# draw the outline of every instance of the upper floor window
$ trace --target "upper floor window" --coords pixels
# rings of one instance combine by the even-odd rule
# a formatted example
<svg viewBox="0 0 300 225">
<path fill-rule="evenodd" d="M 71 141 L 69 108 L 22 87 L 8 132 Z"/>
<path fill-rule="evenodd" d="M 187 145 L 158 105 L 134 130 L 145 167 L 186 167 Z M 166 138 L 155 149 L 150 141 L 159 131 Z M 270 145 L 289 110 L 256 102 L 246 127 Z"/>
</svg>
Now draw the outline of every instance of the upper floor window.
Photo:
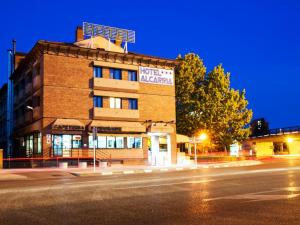
<svg viewBox="0 0 300 225">
<path fill-rule="evenodd" d="M 121 109 L 122 108 L 121 104 L 122 106 L 121 102 L 121 98 L 110 97 L 109 101 L 110 99 L 110 108 L 114 108 Z"/>
<path fill-rule="evenodd" d="M 94 66 L 93 69 L 94 77 L 99 78 L 103 77 L 102 76 L 102 69 L 103 68 L 99 67 Z"/>
<path fill-rule="evenodd" d="M 136 99 L 128 99 L 129 103 L 128 107 L 129 105 L 129 109 L 138 109 L 138 100 Z"/>
<path fill-rule="evenodd" d="M 103 107 L 103 100 L 102 96 L 94 96 L 94 107 L 101 108 Z"/>
<path fill-rule="evenodd" d="M 137 72 L 135 71 L 128 71 L 128 80 L 131 81 L 137 81 Z"/>
<path fill-rule="evenodd" d="M 121 70 L 119 69 L 110 68 L 110 78 L 113 79 L 121 80 L 122 78 Z"/>
</svg>

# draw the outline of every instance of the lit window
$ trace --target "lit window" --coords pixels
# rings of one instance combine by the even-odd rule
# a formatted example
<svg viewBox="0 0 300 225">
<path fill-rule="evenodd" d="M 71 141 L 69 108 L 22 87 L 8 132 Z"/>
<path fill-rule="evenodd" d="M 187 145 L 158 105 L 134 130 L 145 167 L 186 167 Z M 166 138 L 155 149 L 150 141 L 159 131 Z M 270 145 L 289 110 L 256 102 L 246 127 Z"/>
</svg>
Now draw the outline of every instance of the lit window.
<svg viewBox="0 0 300 225">
<path fill-rule="evenodd" d="M 102 68 L 100 67 L 93 67 L 94 77 L 99 78 L 103 77 L 102 76 Z"/>
<path fill-rule="evenodd" d="M 124 137 L 116 137 L 116 148 L 124 148 Z"/>
<path fill-rule="evenodd" d="M 107 148 L 115 148 L 115 137 L 109 137 L 108 135 L 107 140 Z"/>
<path fill-rule="evenodd" d="M 82 140 L 81 135 L 72 135 L 72 148 L 81 148 L 82 143 L 81 138 Z"/>
<path fill-rule="evenodd" d="M 94 142 L 93 137 L 91 134 L 89 137 L 89 148 L 94 148 L 94 143 L 95 143 L 95 148 L 97 148 L 97 140 L 95 140 L 95 142 Z"/>
<path fill-rule="evenodd" d="M 98 144 L 98 148 L 106 148 L 106 137 L 104 136 L 98 136 L 97 138 Z"/>
<path fill-rule="evenodd" d="M 127 137 L 127 148 L 142 148 L 142 138 L 140 137 Z"/>
<path fill-rule="evenodd" d="M 137 72 L 135 71 L 128 71 L 128 80 L 131 81 L 137 81 Z"/>
<path fill-rule="evenodd" d="M 129 103 L 129 109 L 136 109 L 134 110 L 138 109 L 138 100 L 136 99 L 128 99 Z"/>
<path fill-rule="evenodd" d="M 110 78 L 113 79 L 121 80 L 122 78 L 121 70 L 120 69 L 116 69 L 112 68 L 110 70 Z"/>
<path fill-rule="evenodd" d="M 110 97 L 110 108 L 114 108 L 121 109 L 121 98 Z"/>
<path fill-rule="evenodd" d="M 94 96 L 94 107 L 101 108 L 103 107 L 103 100 L 102 96 Z"/>
</svg>

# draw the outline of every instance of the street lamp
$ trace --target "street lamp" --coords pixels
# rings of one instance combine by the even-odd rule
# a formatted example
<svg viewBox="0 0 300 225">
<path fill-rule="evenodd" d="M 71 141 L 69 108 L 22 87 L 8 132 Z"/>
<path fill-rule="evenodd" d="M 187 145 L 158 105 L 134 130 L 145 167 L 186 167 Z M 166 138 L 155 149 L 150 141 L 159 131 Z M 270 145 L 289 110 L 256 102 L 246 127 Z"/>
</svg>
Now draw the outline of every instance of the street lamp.
<svg viewBox="0 0 300 225">
<path fill-rule="evenodd" d="M 197 144 L 196 140 L 196 136 L 194 136 L 194 157 L 195 165 L 197 165 L 197 147 L 196 142 Z M 208 137 L 209 136 L 205 133 L 201 133 L 197 139 L 200 139 L 201 142 L 204 142 Z"/>
<path fill-rule="evenodd" d="M 33 111 L 33 107 L 32 106 L 28 106 L 27 104 L 26 109 L 31 110 Z"/>
</svg>

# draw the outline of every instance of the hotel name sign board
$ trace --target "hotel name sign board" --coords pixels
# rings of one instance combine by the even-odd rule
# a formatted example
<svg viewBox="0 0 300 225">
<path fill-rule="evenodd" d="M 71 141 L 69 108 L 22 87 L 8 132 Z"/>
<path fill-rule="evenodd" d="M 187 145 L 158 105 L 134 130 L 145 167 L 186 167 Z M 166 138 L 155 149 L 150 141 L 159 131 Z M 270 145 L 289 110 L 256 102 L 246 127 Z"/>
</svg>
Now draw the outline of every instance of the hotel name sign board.
<svg viewBox="0 0 300 225">
<path fill-rule="evenodd" d="M 139 69 L 139 82 L 152 84 L 165 85 L 169 85 L 173 86 L 174 84 L 174 70 L 163 69 L 148 67 L 144 67 L 140 66 Z"/>
</svg>

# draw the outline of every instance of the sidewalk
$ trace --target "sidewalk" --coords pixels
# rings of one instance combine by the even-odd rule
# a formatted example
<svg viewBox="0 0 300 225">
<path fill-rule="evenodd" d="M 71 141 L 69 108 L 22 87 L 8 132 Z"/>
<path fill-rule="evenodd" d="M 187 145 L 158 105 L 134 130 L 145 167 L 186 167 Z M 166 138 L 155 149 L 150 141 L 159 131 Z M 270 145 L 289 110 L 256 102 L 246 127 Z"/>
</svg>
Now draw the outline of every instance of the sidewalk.
<svg viewBox="0 0 300 225">
<path fill-rule="evenodd" d="M 27 179 L 26 173 L 39 172 L 64 172 L 69 173 L 76 176 L 97 176 L 101 175 L 103 176 L 112 175 L 129 174 L 152 173 L 156 173 L 173 171 L 195 170 L 199 169 L 220 168 L 231 167 L 252 166 L 261 164 L 262 162 L 255 160 L 247 160 L 243 161 L 224 162 L 216 163 L 198 163 L 197 167 L 194 165 L 182 166 L 184 165 L 164 166 L 145 166 L 141 165 L 133 166 L 123 166 L 121 165 L 109 167 L 96 167 L 95 173 L 92 166 L 84 169 L 80 168 L 70 168 L 66 169 L 56 168 L 37 168 L 15 169 L 6 169 L 0 170 L 0 180 L 12 180 Z"/>
</svg>

